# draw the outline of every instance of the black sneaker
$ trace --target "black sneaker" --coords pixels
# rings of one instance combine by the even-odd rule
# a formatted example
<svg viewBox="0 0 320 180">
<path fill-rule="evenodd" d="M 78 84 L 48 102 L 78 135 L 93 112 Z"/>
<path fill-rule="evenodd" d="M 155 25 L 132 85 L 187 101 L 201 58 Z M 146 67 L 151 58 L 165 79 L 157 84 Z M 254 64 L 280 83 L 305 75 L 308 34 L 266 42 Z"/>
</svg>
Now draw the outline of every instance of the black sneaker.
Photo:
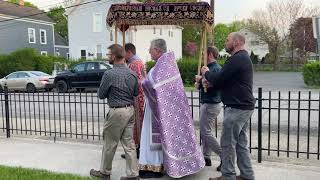
<svg viewBox="0 0 320 180">
<path fill-rule="evenodd" d="M 209 158 L 205 158 L 205 166 L 212 166 L 211 159 Z"/>
<path fill-rule="evenodd" d="M 156 178 L 160 178 L 164 176 L 165 175 L 161 172 L 154 172 L 150 171 L 140 170 L 139 173 L 139 177 L 142 179 Z"/>
<path fill-rule="evenodd" d="M 220 165 L 215 169 L 220 172 L 221 170 L 222 161 L 221 163 L 220 161 Z"/>
<path fill-rule="evenodd" d="M 126 158 L 125 154 L 121 154 L 121 158 L 126 159 Z"/>
</svg>

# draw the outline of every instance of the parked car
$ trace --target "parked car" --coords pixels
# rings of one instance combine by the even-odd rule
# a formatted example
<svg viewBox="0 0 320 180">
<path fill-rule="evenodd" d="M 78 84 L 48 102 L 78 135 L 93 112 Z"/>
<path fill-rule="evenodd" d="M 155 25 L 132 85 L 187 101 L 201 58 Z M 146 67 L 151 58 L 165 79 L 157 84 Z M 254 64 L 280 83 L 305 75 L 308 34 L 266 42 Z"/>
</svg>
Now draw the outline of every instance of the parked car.
<svg viewBox="0 0 320 180">
<path fill-rule="evenodd" d="M 35 92 L 38 90 L 45 90 L 50 91 L 52 90 L 54 86 L 53 81 L 54 83 L 54 78 L 48 74 L 45 73 L 40 71 L 17 71 L 19 72 L 14 72 L 5 77 L 1 79 L 0 80 L 0 91 L 3 91 L 5 84 L 8 88 L 8 90 L 17 90 L 31 92 Z"/>
<path fill-rule="evenodd" d="M 79 91 L 82 91 L 86 89 L 84 88 L 98 88 L 100 85 L 101 80 L 103 75 L 105 71 L 112 68 L 113 67 L 109 64 L 99 61 L 88 61 L 90 62 L 85 62 L 75 65 L 71 70 L 59 72 L 56 76 L 54 80 L 54 83 L 56 88 L 58 92 L 64 93 L 68 91 L 70 89 L 75 88 Z"/>
</svg>

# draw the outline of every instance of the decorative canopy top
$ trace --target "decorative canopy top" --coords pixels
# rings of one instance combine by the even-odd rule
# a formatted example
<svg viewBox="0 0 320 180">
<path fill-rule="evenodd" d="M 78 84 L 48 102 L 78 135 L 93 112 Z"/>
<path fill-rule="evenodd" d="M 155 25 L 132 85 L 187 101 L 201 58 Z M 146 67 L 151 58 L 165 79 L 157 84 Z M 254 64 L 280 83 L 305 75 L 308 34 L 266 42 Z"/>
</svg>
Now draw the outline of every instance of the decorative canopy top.
<svg viewBox="0 0 320 180">
<path fill-rule="evenodd" d="M 117 24 L 117 26 L 147 25 L 190 25 L 205 24 L 212 25 L 214 22 L 214 17 L 213 13 L 209 4 L 205 2 L 199 2 L 195 3 L 139 3 L 113 4 L 110 8 L 107 17 L 107 24 L 110 26 Z"/>
</svg>

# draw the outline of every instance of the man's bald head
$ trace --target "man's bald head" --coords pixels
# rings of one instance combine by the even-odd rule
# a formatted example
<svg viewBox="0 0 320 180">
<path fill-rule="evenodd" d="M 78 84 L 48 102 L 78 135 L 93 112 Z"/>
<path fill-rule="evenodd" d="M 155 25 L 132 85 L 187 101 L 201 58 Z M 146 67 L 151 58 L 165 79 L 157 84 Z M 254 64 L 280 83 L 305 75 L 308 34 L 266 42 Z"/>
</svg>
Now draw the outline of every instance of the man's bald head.
<svg viewBox="0 0 320 180">
<path fill-rule="evenodd" d="M 240 41 L 238 42 L 242 45 L 245 45 L 245 41 L 246 41 L 244 36 L 241 34 L 237 32 L 233 32 L 230 34 L 234 42 L 235 41 Z"/>
<path fill-rule="evenodd" d="M 244 49 L 245 41 L 245 37 L 241 34 L 238 32 L 233 32 L 228 35 L 225 45 L 225 48 L 226 52 L 231 53 L 229 54 L 233 54 L 238 51 Z"/>
</svg>

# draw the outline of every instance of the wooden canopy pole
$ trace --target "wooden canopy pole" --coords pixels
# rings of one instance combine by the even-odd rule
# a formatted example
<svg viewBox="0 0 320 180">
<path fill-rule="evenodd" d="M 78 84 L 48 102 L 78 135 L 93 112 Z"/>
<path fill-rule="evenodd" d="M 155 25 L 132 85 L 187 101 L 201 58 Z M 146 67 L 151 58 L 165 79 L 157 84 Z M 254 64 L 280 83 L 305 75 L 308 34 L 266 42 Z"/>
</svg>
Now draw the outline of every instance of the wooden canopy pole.
<svg viewBox="0 0 320 180">
<path fill-rule="evenodd" d="M 125 32 L 127 31 L 122 31 L 123 43 L 123 47 L 125 47 L 126 40 L 125 39 L 126 37 Z"/>
<path fill-rule="evenodd" d="M 203 58 L 203 54 L 204 40 L 204 35 L 205 29 L 203 26 L 201 34 L 201 40 L 200 49 L 198 65 L 198 73 L 196 74 L 200 75 L 201 73 L 201 68 L 203 59 L 201 58 Z"/>
<path fill-rule="evenodd" d="M 115 26 L 115 44 L 118 44 L 118 37 L 117 24 Z"/>
</svg>

